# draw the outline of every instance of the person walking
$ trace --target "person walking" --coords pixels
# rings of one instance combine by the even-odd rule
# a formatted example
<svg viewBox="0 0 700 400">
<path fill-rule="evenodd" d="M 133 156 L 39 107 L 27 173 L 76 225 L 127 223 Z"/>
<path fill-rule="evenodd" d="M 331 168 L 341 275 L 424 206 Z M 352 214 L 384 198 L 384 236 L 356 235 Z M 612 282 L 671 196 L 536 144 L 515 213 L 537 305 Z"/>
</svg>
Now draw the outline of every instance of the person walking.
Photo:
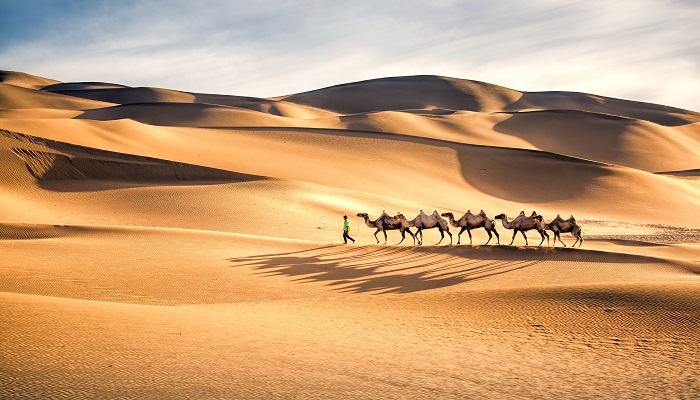
<svg viewBox="0 0 700 400">
<path fill-rule="evenodd" d="M 356 240 L 349 236 L 350 226 L 347 215 L 344 215 L 344 219 L 343 234 L 344 244 L 347 244 L 347 240 L 349 239 L 354 243 L 355 241 Z"/>
</svg>

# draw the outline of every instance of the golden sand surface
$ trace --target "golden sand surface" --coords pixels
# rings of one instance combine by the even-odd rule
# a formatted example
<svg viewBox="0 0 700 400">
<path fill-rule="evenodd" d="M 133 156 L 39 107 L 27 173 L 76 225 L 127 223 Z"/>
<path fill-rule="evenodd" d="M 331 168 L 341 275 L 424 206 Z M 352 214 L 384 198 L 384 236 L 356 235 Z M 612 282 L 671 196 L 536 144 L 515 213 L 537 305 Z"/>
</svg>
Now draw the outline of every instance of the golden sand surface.
<svg viewBox="0 0 700 400">
<path fill-rule="evenodd" d="M 397 77 L 352 83 L 269 99 L 192 93 L 156 88 L 135 88 L 113 83 L 67 83 L 7 70 L 0 75 L 0 362 L 0 398 L 390 398 L 700 398 L 700 113 L 580 93 L 518 91 L 480 82 L 436 76 Z M 484 210 L 488 217 L 536 212 L 547 221 L 572 214 L 583 228 L 584 245 L 572 249 L 573 237 L 562 233 L 566 248 L 529 231 L 526 240 L 495 219 L 498 236 L 489 241 L 483 228 L 472 230 L 473 241 L 456 226 L 441 242 L 437 229 L 425 230 L 422 246 L 389 230 L 387 242 L 355 214 L 368 213 L 371 221 L 385 211 L 412 219 L 421 211 L 462 214 Z M 355 244 L 342 245 L 342 215 L 348 215 Z"/>
</svg>

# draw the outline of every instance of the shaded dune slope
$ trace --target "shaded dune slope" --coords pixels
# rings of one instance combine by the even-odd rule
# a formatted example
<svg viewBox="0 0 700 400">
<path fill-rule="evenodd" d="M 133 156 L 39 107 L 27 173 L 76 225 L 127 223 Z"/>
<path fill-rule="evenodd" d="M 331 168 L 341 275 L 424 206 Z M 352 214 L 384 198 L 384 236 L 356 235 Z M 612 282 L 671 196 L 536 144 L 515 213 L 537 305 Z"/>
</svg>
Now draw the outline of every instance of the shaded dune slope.
<svg viewBox="0 0 700 400">
<path fill-rule="evenodd" d="M 410 76 L 378 79 L 339 85 L 303 93 L 279 97 L 285 101 L 327 109 L 344 114 L 350 114 L 394 110 L 415 109 L 430 109 L 435 108 L 452 110 L 491 111 L 500 109 L 505 105 L 513 103 L 521 96 L 520 92 L 494 85 L 479 82 L 434 76 Z"/>
<path fill-rule="evenodd" d="M 214 105 L 198 103 L 182 103 L 159 102 L 155 103 L 133 103 L 107 108 L 86 111 L 76 118 L 83 119 L 108 121 L 119 119 L 131 119 L 145 124 L 167 126 L 216 127 L 261 126 L 294 126 L 294 120 L 270 114 L 237 107 Z"/>
<path fill-rule="evenodd" d="M 178 180 L 244 181 L 262 179 L 259 177 L 165 160 L 101 150 L 0 130 L 0 143 L 4 152 L 8 150 L 23 161 L 31 174 L 39 181 L 54 181 L 92 179 L 134 181 L 149 181 L 164 182 Z"/>
<path fill-rule="evenodd" d="M 677 126 L 700 122 L 700 113 L 662 105 L 618 99 L 584 93 L 568 92 L 525 92 L 519 100 L 508 107 L 507 111 L 512 111 L 534 109 L 557 109 L 577 110 L 603 114 L 607 114 L 648 121 L 667 126 Z"/>
<path fill-rule="evenodd" d="M 626 166 L 652 172 L 674 169 L 683 169 L 695 167 L 700 156 L 700 144 L 697 139 L 681 131 L 638 119 L 578 110 L 540 110 L 535 111 L 511 113 L 510 117 L 495 125 L 494 130 L 522 138 L 540 149 L 608 163 Z"/>
<path fill-rule="evenodd" d="M 42 90 L 69 96 L 124 105 L 155 103 L 199 103 L 205 105 L 215 105 L 242 108 L 280 116 L 286 116 L 294 118 L 312 118 L 332 116 L 336 114 L 320 108 L 315 108 L 276 100 L 251 97 L 209 94 L 192 93 L 159 88 L 139 87 L 130 87 L 106 83 L 89 82 L 85 83 L 56 84 L 43 88 Z"/>
</svg>

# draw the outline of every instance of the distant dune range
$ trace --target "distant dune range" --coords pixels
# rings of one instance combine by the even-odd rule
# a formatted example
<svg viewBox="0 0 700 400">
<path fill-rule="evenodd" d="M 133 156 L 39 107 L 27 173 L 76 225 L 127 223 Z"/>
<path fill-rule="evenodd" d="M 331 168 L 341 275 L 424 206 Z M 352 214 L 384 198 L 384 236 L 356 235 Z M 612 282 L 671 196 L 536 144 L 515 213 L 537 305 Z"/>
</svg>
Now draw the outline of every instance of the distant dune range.
<svg viewBox="0 0 700 400">
<path fill-rule="evenodd" d="M 0 249 L 0 398 L 88 398 L 109 397 L 496 398 L 699 397 L 700 385 L 700 287 L 700 113 L 665 106 L 570 92 L 523 92 L 482 82 L 436 76 L 412 76 L 375 79 L 271 98 L 207 94 L 97 82 L 61 82 L 20 72 L 0 71 Z M 451 227 L 454 246 L 432 246 L 440 237 L 434 229 L 425 232 L 425 246 L 414 246 L 410 238 L 397 247 L 399 233 L 389 231 L 389 245 L 375 245 L 374 231 L 354 215 L 403 212 L 408 217 L 435 210 L 461 215 L 483 209 L 489 216 L 537 211 L 547 221 L 573 214 L 585 230 L 582 249 L 525 246 L 521 235 L 508 247 L 513 233 L 496 220 L 501 245 L 487 244 L 484 229 L 473 230 L 473 247 L 465 231 L 456 247 L 458 228 Z M 348 215 L 357 245 L 341 246 L 342 215 Z M 529 233 L 530 245 L 540 236 Z"/>
</svg>

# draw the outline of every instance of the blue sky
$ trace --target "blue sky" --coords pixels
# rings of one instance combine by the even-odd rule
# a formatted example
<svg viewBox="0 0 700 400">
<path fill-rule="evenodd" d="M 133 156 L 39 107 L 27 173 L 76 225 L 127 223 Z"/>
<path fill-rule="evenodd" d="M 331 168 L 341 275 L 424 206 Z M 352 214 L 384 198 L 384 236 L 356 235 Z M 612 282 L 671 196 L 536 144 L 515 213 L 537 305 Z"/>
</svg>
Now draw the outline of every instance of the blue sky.
<svg viewBox="0 0 700 400">
<path fill-rule="evenodd" d="M 534 1 L 461 1 L 443 0 L 421 1 L 299 1 L 59 0 L 0 0 L 0 69 L 20 71 L 65 81 L 100 81 L 136 86 L 151 86 L 198 92 L 264 97 L 296 93 L 342 83 L 382 77 L 427 74 L 479 80 L 525 91 L 576 91 L 700 110 L 700 0 Z"/>
</svg>

